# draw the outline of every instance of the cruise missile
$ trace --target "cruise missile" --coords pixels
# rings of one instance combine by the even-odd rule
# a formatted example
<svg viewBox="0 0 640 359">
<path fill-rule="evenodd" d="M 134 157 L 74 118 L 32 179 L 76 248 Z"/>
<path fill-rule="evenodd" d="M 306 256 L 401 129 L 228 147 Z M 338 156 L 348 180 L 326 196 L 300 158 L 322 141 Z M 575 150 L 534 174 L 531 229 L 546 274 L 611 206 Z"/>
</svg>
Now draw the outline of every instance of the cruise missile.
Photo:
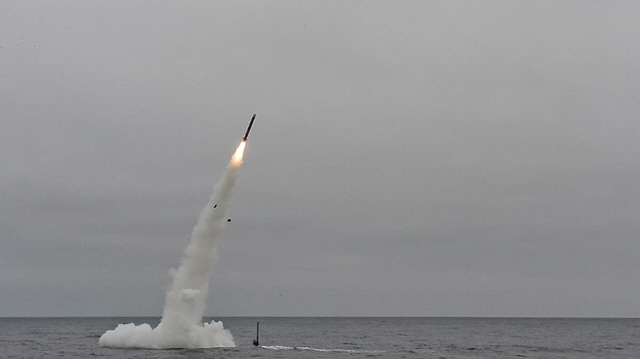
<svg viewBox="0 0 640 359">
<path fill-rule="evenodd" d="M 245 141 L 247 141 L 250 131 L 256 116 L 256 114 L 254 114 L 251 119 L 248 127 L 244 136 L 242 140 Z"/>
</svg>

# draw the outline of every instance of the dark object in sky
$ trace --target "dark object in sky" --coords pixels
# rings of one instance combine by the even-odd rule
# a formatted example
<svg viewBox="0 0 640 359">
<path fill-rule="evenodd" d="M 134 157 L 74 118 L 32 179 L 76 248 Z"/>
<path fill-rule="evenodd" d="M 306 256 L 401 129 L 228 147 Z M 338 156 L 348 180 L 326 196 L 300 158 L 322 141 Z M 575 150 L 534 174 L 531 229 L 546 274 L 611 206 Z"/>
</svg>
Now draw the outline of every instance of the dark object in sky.
<svg viewBox="0 0 640 359">
<path fill-rule="evenodd" d="M 257 322 L 257 328 L 256 339 L 253 340 L 253 345 L 257 347 L 258 345 L 259 347 L 259 322 Z"/>
<path fill-rule="evenodd" d="M 256 114 L 254 114 L 251 119 L 249 125 L 243 138 L 243 141 L 247 141 L 248 137 L 250 131 L 256 116 Z"/>
<path fill-rule="evenodd" d="M 231 222 L 231 219 L 229 218 L 228 217 L 227 222 Z"/>
<path fill-rule="evenodd" d="M 217 206 L 217 204 L 214 204 L 213 208 L 216 208 Z"/>
</svg>

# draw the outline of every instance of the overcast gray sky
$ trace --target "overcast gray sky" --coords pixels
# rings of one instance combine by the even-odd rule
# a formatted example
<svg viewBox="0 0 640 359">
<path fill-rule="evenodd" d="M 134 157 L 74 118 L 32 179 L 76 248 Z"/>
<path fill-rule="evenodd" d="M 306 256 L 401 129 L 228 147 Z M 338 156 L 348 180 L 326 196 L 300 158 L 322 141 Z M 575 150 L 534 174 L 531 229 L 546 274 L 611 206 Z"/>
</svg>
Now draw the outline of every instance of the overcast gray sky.
<svg viewBox="0 0 640 359">
<path fill-rule="evenodd" d="M 219 260 L 212 278 L 209 315 L 606 316 L 640 316 L 640 97 L 640 1 L 517 2 L 513 1 L 236 1 L 1 1 L 0 10 L 0 316 L 161 315 L 169 268 L 177 266 L 191 229 L 254 112 L 257 117 L 233 197 L 230 222 L 219 245 Z"/>
</svg>

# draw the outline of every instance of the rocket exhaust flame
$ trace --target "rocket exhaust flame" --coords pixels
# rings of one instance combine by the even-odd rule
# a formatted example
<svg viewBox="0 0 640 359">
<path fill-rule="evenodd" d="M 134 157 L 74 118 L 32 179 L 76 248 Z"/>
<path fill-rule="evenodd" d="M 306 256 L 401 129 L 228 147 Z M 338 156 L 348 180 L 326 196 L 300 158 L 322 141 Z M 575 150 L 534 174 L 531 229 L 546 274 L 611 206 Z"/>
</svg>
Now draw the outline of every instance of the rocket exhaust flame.
<svg viewBox="0 0 640 359">
<path fill-rule="evenodd" d="M 238 167 L 242 165 L 243 161 L 244 152 L 246 144 L 246 140 L 243 140 L 239 145 L 233 154 L 231 158 L 231 165 L 235 167 Z"/>
<path fill-rule="evenodd" d="M 146 323 L 138 326 L 132 324 L 119 324 L 116 329 L 106 331 L 99 339 L 99 346 L 126 348 L 150 348 L 154 349 L 185 348 L 235 347 L 231 332 L 223 328 L 222 322 L 201 323 L 209 291 L 209 278 L 217 258 L 217 240 L 227 221 L 227 210 L 229 206 L 232 190 L 236 180 L 237 173 L 243 162 L 243 157 L 250 125 L 247 133 L 235 151 L 221 179 L 215 186 L 208 203 L 202 210 L 190 237 L 191 239 L 185 250 L 179 268 L 171 272 L 172 282 L 166 293 L 164 312 L 160 323 L 155 329 Z"/>
</svg>

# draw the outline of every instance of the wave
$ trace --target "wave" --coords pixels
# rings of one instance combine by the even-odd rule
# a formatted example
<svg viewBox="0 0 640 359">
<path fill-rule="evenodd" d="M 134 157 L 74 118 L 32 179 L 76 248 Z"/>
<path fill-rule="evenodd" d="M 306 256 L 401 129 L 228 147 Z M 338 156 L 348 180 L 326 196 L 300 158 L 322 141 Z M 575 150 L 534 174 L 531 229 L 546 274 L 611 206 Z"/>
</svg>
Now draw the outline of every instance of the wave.
<svg viewBox="0 0 640 359">
<path fill-rule="evenodd" d="M 370 350 L 348 349 L 342 349 L 338 348 L 332 349 L 314 348 L 310 347 L 299 347 L 285 346 L 276 345 L 272 346 L 261 346 L 261 348 L 272 350 L 304 350 L 322 352 L 337 352 L 356 353 L 375 354 L 380 353 L 384 353 L 384 351 L 376 350 Z"/>
</svg>

